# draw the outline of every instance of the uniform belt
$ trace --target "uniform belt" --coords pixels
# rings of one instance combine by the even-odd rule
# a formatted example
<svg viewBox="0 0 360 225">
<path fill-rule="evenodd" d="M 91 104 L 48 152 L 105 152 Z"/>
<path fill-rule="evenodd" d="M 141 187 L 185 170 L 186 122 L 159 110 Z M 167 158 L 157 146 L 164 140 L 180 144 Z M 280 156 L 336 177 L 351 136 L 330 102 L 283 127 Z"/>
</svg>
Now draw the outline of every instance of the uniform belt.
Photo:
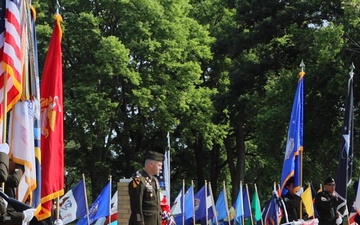
<svg viewBox="0 0 360 225">
<path fill-rule="evenodd" d="M 144 211 L 157 211 L 155 212 L 159 211 L 159 208 L 143 208 Z"/>
</svg>

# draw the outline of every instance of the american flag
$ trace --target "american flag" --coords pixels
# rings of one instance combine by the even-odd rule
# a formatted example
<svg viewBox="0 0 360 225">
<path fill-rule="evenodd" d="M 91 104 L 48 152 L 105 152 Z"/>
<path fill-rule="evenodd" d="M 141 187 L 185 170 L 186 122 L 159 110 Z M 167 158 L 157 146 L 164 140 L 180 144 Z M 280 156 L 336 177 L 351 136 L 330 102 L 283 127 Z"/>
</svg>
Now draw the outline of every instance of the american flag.
<svg viewBox="0 0 360 225">
<path fill-rule="evenodd" d="M 6 100 L 7 111 L 20 99 L 22 88 L 21 84 L 22 78 L 21 76 L 22 72 L 22 42 L 21 37 L 23 20 L 22 15 L 24 7 L 24 1 L 18 0 L 7 0 L 2 2 L 0 28 L 0 56 L 2 65 L 0 69 L 0 100 L 1 104 L 0 113 L 0 118 L 2 121 L 4 114 L 4 100 Z M 6 84 L 7 99 L 4 99 L 4 87 Z"/>
</svg>

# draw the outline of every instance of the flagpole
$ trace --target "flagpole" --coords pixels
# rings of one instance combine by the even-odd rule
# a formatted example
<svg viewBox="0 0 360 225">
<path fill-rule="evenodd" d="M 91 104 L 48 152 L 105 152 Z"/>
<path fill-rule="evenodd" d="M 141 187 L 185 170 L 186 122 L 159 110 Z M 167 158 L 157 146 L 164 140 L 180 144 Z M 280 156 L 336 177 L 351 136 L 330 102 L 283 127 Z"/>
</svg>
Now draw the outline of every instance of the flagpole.
<svg viewBox="0 0 360 225">
<path fill-rule="evenodd" d="M 191 195 L 192 197 L 191 201 L 192 199 L 192 203 L 193 207 L 195 204 L 194 197 L 194 188 L 192 188 L 192 193 L 193 192 Z M 195 207 L 194 207 L 193 208 L 193 225 L 195 225 Z M 191 182 L 192 187 L 194 186 L 193 181 L 192 179 Z"/>
<path fill-rule="evenodd" d="M 300 149 L 299 154 L 300 152 L 300 158 L 301 156 L 300 161 L 300 182 L 299 186 L 302 187 L 303 179 L 303 172 L 302 174 L 303 168 L 303 149 L 304 148 Z M 303 59 L 300 64 L 301 70 L 301 74 L 302 74 L 306 73 L 304 71 L 305 65 L 303 61 Z"/>
<path fill-rule="evenodd" d="M 254 184 L 255 192 L 257 193 L 257 197 L 258 195 L 258 193 L 256 184 Z M 261 214 L 261 225 L 264 225 L 263 218 Z M 258 204 L 260 207 L 260 201 L 258 197 L 257 199 Z"/>
<path fill-rule="evenodd" d="M 182 225 L 185 225 L 185 181 L 183 178 L 182 183 L 182 202 L 181 207 L 182 205 L 181 209 L 182 207 L 181 211 L 182 209 Z"/>
<path fill-rule="evenodd" d="M 205 197 L 204 195 L 205 199 L 205 220 L 206 220 L 205 224 L 208 224 L 208 212 L 207 197 L 207 187 L 208 183 L 207 185 L 207 180 L 205 180 L 205 188 L 204 193 Z"/>
<path fill-rule="evenodd" d="M 253 217 L 251 209 L 250 198 L 249 194 L 248 185 L 246 184 L 245 183 L 246 189 L 247 198 L 250 200 L 248 202 L 248 206 L 250 210 L 250 214 L 251 224 L 254 224 Z"/>
<path fill-rule="evenodd" d="M 209 181 L 208 186 L 209 184 L 209 190 L 211 198 L 212 210 L 216 220 L 216 225 L 218 225 L 218 221 L 217 210 L 215 208 L 215 203 L 212 190 L 211 184 Z"/>
<path fill-rule="evenodd" d="M 242 219 L 242 224 L 245 224 L 244 211 L 244 205 L 243 190 L 243 185 L 241 180 L 240 182 L 240 188 L 242 197 L 241 199 L 241 203 L 242 207 L 241 205 L 242 212 L 241 216 L 242 215 L 241 221 Z"/>
<path fill-rule="evenodd" d="M 60 202 L 59 204 L 60 199 L 58 196 L 56 199 L 56 220 L 60 218 L 60 214 L 59 216 L 60 212 Z"/>
<path fill-rule="evenodd" d="M 109 209 L 108 224 L 112 223 L 111 222 L 111 201 L 112 195 L 111 190 L 112 176 L 111 174 L 109 177 L 110 187 L 109 196 L 110 194 L 109 199 L 110 199 L 109 204 Z"/>
<path fill-rule="evenodd" d="M 224 197 L 226 209 L 226 212 L 229 223 L 227 224 L 230 224 L 230 215 L 228 205 L 227 197 L 226 188 L 225 181 L 223 181 L 223 185 Z"/>
<path fill-rule="evenodd" d="M 169 204 L 171 202 L 171 198 L 170 189 L 171 185 L 170 178 L 170 163 L 171 165 L 170 158 L 170 149 L 171 151 L 170 135 L 168 131 L 167 135 L 167 139 L 168 143 L 167 150 L 165 153 L 165 156 L 167 160 L 166 162 L 167 164 L 167 171 L 163 171 L 166 172 L 167 172 L 164 177 L 165 179 L 165 184 L 166 192 Z"/>
<path fill-rule="evenodd" d="M 6 69 L 4 72 L 4 91 L 3 108 L 4 109 L 3 112 L 2 129 L 2 143 L 6 143 L 6 135 L 7 131 L 6 127 L 7 121 L 7 78 L 8 74 Z M 1 185 L 2 190 L 5 191 L 5 182 L 2 182 Z"/>
<path fill-rule="evenodd" d="M 86 210 L 87 224 L 90 225 L 89 210 L 87 198 L 86 187 L 85 176 L 86 175 L 82 174 L 83 183 L 84 187 L 84 193 L 85 195 L 84 198 L 85 196 Z"/>
</svg>

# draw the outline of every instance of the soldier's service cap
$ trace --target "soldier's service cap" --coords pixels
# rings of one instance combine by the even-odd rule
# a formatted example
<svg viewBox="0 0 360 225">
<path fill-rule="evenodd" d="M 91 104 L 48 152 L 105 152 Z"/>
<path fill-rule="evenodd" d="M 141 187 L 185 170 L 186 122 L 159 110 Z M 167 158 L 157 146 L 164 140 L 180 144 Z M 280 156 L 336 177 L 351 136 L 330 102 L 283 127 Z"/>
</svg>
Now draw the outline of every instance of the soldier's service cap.
<svg viewBox="0 0 360 225">
<path fill-rule="evenodd" d="M 324 184 L 327 184 L 335 182 L 334 178 L 330 177 L 328 177 L 324 180 Z"/>
<path fill-rule="evenodd" d="M 163 162 L 164 160 L 164 154 L 154 151 L 147 151 L 145 155 L 145 159 L 155 160 L 156 161 Z"/>
</svg>

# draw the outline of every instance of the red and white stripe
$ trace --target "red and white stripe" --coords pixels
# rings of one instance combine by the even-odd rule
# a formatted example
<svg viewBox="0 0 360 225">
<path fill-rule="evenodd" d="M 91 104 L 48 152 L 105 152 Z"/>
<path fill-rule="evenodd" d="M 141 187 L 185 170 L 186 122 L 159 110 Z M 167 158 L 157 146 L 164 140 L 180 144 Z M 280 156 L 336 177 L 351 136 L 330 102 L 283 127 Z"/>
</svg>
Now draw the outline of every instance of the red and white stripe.
<svg viewBox="0 0 360 225">
<path fill-rule="evenodd" d="M 22 89 L 21 84 L 22 78 L 21 73 L 22 75 L 22 44 L 21 40 L 22 28 L 22 13 L 24 5 L 23 4 L 24 0 L 6 0 L 5 23 L 5 29 L 0 38 L 0 47 L 2 51 L 2 56 L 1 60 L 2 64 L 0 71 L 1 74 L 0 79 L 0 101 L 3 107 L 4 97 L 4 86 L 5 80 L 4 76 L 6 75 L 7 105 L 7 112 L 20 98 Z M 0 112 L 1 118 L 4 112 Z"/>
</svg>

